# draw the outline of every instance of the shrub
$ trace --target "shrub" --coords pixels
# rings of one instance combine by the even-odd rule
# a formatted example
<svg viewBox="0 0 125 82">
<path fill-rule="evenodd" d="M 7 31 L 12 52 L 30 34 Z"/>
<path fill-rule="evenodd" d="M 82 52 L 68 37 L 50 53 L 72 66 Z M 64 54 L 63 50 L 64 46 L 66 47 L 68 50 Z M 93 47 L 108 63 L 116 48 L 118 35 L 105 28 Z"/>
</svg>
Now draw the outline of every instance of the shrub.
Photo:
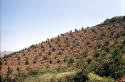
<svg viewBox="0 0 125 82">
<path fill-rule="evenodd" d="M 18 66 L 17 68 L 17 72 L 19 72 L 20 68 Z"/>
<path fill-rule="evenodd" d="M 18 61 L 18 65 L 20 65 L 20 61 Z"/>
<path fill-rule="evenodd" d="M 58 46 L 59 47 L 61 47 L 60 43 Z"/>
<path fill-rule="evenodd" d="M 93 52 L 94 55 L 93 56 L 94 58 L 98 58 L 100 54 L 98 50 L 96 49 L 94 49 L 94 54 Z"/>
<path fill-rule="evenodd" d="M 51 52 L 49 52 L 48 55 L 51 55 Z"/>
<path fill-rule="evenodd" d="M 77 28 L 76 30 L 75 28 L 75 32 L 78 32 Z"/>
<path fill-rule="evenodd" d="M 20 60 L 20 57 L 18 57 L 17 60 Z"/>
<path fill-rule="evenodd" d="M 92 29 L 92 32 L 95 32 L 95 29 Z"/>
<path fill-rule="evenodd" d="M 25 53 L 23 53 L 23 56 L 25 56 Z"/>
<path fill-rule="evenodd" d="M 53 47 L 51 46 L 53 45 L 49 45 L 49 48 Z"/>
<path fill-rule="evenodd" d="M 7 61 L 6 60 L 4 64 L 7 65 Z"/>
<path fill-rule="evenodd" d="M 58 58 L 57 63 L 60 63 L 60 60 Z"/>
<path fill-rule="evenodd" d="M 29 64 L 28 57 L 25 57 L 25 65 L 28 65 Z"/>
<path fill-rule="evenodd" d="M 73 57 L 69 57 L 68 61 L 67 59 L 67 64 L 69 65 L 73 63 L 74 63 L 74 58 Z"/>
<path fill-rule="evenodd" d="M 62 52 L 60 51 L 57 53 L 60 55 L 62 55 Z"/>
<path fill-rule="evenodd" d="M 36 62 L 36 60 L 33 60 L 34 65 Z"/>
<path fill-rule="evenodd" d="M 122 50 L 119 48 L 117 48 L 117 50 L 116 48 L 112 54 L 112 56 L 109 61 L 105 61 L 104 63 L 102 62 L 100 66 L 101 67 L 96 68 L 95 72 L 101 76 L 110 76 L 115 79 L 116 79 L 124 75 L 125 75 L 125 69 L 124 71 L 125 67 L 125 60 L 123 61 L 121 61 L 121 56 L 122 52 L 121 54 Z"/>
<path fill-rule="evenodd" d="M 60 41 L 60 36 L 58 34 L 57 40 Z"/>
<path fill-rule="evenodd" d="M 72 33 L 72 31 L 70 31 L 70 36 Z"/>
<path fill-rule="evenodd" d="M 83 30 L 84 30 L 83 26 L 82 29 Z"/>
<path fill-rule="evenodd" d="M 53 52 L 57 49 L 54 48 L 52 48 L 52 52 Z"/>
<path fill-rule="evenodd" d="M 0 66 L 3 64 L 2 59 L 0 59 Z"/>
<path fill-rule="evenodd" d="M 64 63 L 67 63 L 67 56 L 65 56 L 64 59 Z"/>
<path fill-rule="evenodd" d="M 51 60 L 50 58 L 49 63 L 52 64 L 52 59 Z"/>
<path fill-rule="evenodd" d="M 41 57 L 43 57 L 43 60 L 47 60 L 48 59 L 48 55 L 46 54 L 45 54 Z"/>
</svg>

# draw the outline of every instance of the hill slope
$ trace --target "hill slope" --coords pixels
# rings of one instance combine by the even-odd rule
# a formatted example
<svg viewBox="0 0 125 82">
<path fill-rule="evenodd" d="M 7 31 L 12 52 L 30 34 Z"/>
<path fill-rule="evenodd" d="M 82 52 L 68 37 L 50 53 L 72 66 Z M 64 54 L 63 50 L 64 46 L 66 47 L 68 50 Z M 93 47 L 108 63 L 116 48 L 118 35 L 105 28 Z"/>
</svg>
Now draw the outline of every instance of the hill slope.
<svg viewBox="0 0 125 82">
<path fill-rule="evenodd" d="M 93 53 L 95 53 L 95 49 L 98 49 L 108 54 L 112 52 L 121 44 L 125 42 L 125 16 L 122 16 L 118 17 L 113 17 L 115 18 L 105 20 L 104 22 L 98 25 L 92 27 L 82 28 L 79 30 L 75 29 L 75 31 L 73 32 L 71 31 L 60 35 L 56 37 L 49 40 L 49 39 L 44 42 L 38 43 L 40 44 L 33 45 L 30 47 L 17 52 L 15 52 L 9 55 L 2 58 L 1 59 L 1 74 L 2 76 L 6 76 L 6 75 L 11 68 L 11 74 L 16 75 L 19 69 L 20 70 L 26 72 L 30 71 L 29 70 L 29 69 L 36 70 L 34 69 L 55 68 L 60 67 L 67 66 L 67 70 L 69 71 L 73 70 L 77 70 L 78 64 L 76 68 L 76 64 L 73 62 L 75 62 L 80 59 L 83 54 L 84 51 L 87 51 L 88 55 L 87 53 L 88 58 L 84 58 L 86 59 L 85 64 L 88 63 L 89 59 L 93 58 Z M 125 58 L 125 55 L 123 55 L 123 58 Z M 82 67 L 81 65 L 80 63 L 80 67 Z"/>
</svg>

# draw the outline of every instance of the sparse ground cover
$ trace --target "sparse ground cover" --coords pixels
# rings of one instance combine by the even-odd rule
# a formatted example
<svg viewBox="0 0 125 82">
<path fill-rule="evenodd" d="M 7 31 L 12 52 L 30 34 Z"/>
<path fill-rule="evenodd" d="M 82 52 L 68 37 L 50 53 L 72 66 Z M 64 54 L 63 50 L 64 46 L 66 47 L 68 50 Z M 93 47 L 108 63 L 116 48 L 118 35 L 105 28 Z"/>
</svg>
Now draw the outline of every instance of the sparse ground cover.
<svg viewBox="0 0 125 82">
<path fill-rule="evenodd" d="M 35 77 L 29 76 L 31 77 L 26 78 L 24 82 L 56 82 L 61 81 L 61 82 L 65 81 L 65 78 L 68 77 L 72 77 L 77 73 L 74 71 L 72 71 L 70 72 L 55 73 L 49 73 L 42 75 L 40 75 Z"/>
</svg>

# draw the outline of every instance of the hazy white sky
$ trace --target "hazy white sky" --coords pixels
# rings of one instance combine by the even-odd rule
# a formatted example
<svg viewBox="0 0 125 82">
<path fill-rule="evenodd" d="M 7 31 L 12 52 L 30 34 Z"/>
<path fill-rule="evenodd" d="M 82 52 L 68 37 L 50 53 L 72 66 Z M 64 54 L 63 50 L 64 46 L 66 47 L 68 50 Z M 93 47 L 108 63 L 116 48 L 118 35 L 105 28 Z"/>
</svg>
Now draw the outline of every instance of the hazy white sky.
<svg viewBox="0 0 125 82">
<path fill-rule="evenodd" d="M 12 51 L 19 50 L 30 46 L 30 45 L 38 43 L 52 37 L 56 36 L 61 33 L 64 33 L 68 31 L 73 30 L 76 28 L 78 29 L 82 27 L 81 26 L 85 27 L 87 26 L 91 26 L 99 23 L 103 21 L 107 18 L 112 18 L 110 17 L 116 16 L 125 15 L 125 0 L 0 0 L 1 2 L 0 7 L 1 5 L 1 14 L 0 12 L 1 18 L 1 51 L 7 50 Z"/>
</svg>

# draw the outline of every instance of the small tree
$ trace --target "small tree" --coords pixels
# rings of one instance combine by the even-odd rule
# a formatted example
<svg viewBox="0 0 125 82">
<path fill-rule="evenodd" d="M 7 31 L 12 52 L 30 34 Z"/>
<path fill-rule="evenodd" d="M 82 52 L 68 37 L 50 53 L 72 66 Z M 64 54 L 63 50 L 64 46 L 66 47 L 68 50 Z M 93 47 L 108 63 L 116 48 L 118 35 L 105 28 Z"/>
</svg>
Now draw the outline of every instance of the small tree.
<svg viewBox="0 0 125 82">
<path fill-rule="evenodd" d="M 74 63 L 74 59 L 75 58 L 71 57 L 67 60 L 67 64 L 69 65 L 73 63 Z"/>
<path fill-rule="evenodd" d="M 82 55 L 81 53 L 82 57 L 83 58 L 88 56 L 88 49 L 86 47 L 83 51 Z"/>
<path fill-rule="evenodd" d="M 72 33 L 72 31 L 70 31 L 70 36 Z"/>
<path fill-rule="evenodd" d="M 17 60 L 20 60 L 20 57 L 18 57 Z"/>
<path fill-rule="evenodd" d="M 35 58 L 33 61 L 34 65 L 36 62 Z"/>
<path fill-rule="evenodd" d="M 94 49 L 94 53 L 93 57 L 96 58 L 98 58 L 100 54 L 98 50 L 96 49 Z"/>
<path fill-rule="evenodd" d="M 75 32 L 78 32 L 77 28 L 76 30 L 75 28 Z"/>
<path fill-rule="evenodd" d="M 25 57 L 25 64 L 28 65 L 29 64 L 28 57 Z"/>
<path fill-rule="evenodd" d="M 51 52 L 49 50 L 48 55 L 51 55 Z"/>
<path fill-rule="evenodd" d="M 60 55 L 62 55 L 62 52 L 60 51 L 57 53 Z"/>
<path fill-rule="evenodd" d="M 0 59 L 0 67 L 3 63 L 1 57 Z"/>
<path fill-rule="evenodd" d="M 60 41 L 60 36 L 58 34 L 57 40 Z"/>
<path fill-rule="evenodd" d="M 19 66 L 18 68 L 17 66 L 17 73 L 20 69 Z"/>
<path fill-rule="evenodd" d="M 50 58 L 49 63 L 52 64 L 52 59 L 51 60 Z"/>
</svg>

